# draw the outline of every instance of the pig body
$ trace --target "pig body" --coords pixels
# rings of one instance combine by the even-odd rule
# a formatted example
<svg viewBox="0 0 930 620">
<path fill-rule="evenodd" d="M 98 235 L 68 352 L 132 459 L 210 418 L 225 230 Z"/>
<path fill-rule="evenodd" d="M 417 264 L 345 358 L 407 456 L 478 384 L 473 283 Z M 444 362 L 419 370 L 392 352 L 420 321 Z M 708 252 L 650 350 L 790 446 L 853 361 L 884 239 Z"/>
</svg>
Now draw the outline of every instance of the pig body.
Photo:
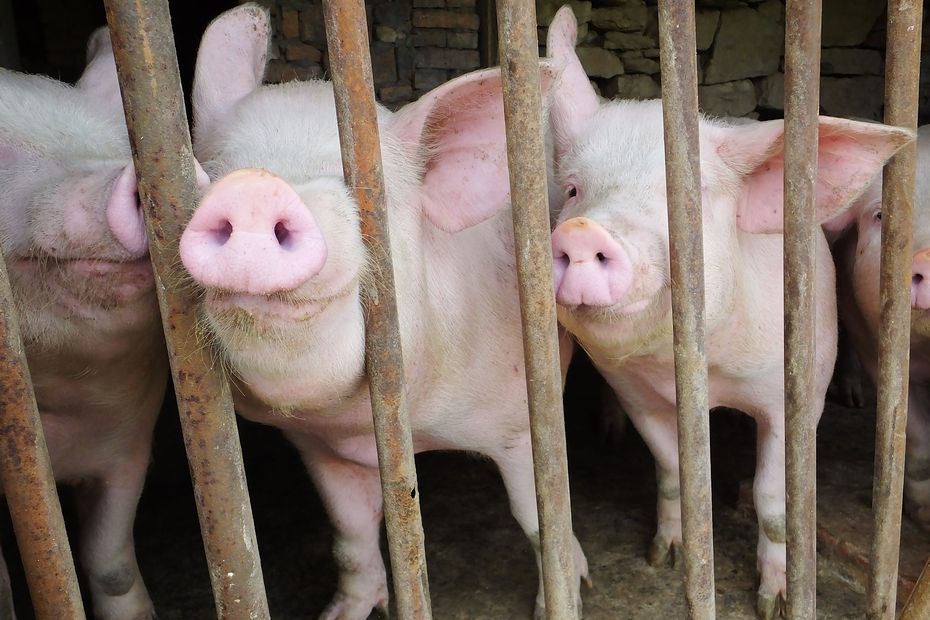
<svg viewBox="0 0 930 620">
<path fill-rule="evenodd" d="M 152 432 L 164 396 L 167 366 L 136 184 L 108 32 L 102 28 L 90 39 L 88 68 L 74 87 L 46 78 L 0 70 L 0 239 L 55 480 L 75 485 L 81 524 L 78 550 L 88 577 L 96 617 L 114 619 L 153 617 L 152 605 L 136 563 L 131 529 L 149 460 Z M 5 591 L 2 606 L 12 614 L 12 600 Z"/>
<path fill-rule="evenodd" d="M 343 179 L 332 86 L 320 81 L 260 87 L 267 45 L 268 17 L 252 4 L 226 13 L 211 24 L 200 47 L 194 93 L 195 152 L 216 181 L 197 209 L 181 241 L 181 258 L 193 277 L 206 288 L 203 321 L 227 357 L 237 385 L 233 391 L 238 412 L 246 418 L 281 428 L 300 452 L 336 528 L 334 551 L 340 573 L 338 590 L 322 618 L 366 618 L 374 607 L 387 608 L 388 592 L 379 539 L 382 502 L 368 384 L 365 373 L 362 281 L 375 277 L 360 236 L 356 203 Z M 490 457 L 500 468 L 514 515 L 539 553 L 539 545 L 522 344 L 510 218 L 499 73 L 491 70 L 444 85 L 396 114 L 378 108 L 408 408 L 415 450 L 464 449 Z M 585 558 L 575 541 L 575 580 L 587 574 Z M 541 586 L 535 613 L 544 616 Z"/>
<path fill-rule="evenodd" d="M 608 381 L 656 459 L 658 486 L 658 529 L 649 554 L 651 563 L 674 562 L 681 540 L 678 454 L 662 102 L 600 101 L 591 88 L 574 51 L 576 25 L 570 9 L 563 7 L 549 29 L 549 55 L 561 73 L 553 90 L 552 125 L 556 135 L 556 176 L 566 198 L 552 237 L 556 296 L 560 322 L 570 331 Z M 706 343 L 709 406 L 734 407 L 752 416 L 757 424 L 757 462 L 753 493 L 759 525 L 758 566 L 761 577 L 757 609 L 764 618 L 783 610 L 786 581 L 784 443 L 783 269 L 782 204 L 783 129 L 780 121 L 734 125 L 704 119 L 700 120 Z M 908 133 L 822 117 L 817 208 L 819 220 L 849 205 L 891 153 L 908 140 Z M 816 238 L 814 400 L 809 427 L 814 428 L 821 411 L 836 352 L 836 309 L 833 266 L 826 241 L 820 233 Z"/>
<path fill-rule="evenodd" d="M 930 529 L 930 313 L 930 301 L 926 292 L 930 286 L 930 183 L 926 173 L 930 168 L 930 126 L 924 126 L 918 131 L 916 191 L 914 202 L 911 316 L 911 337 L 905 480 L 905 505 L 909 514 L 925 529 Z M 880 174 L 851 210 L 826 223 L 827 230 L 842 232 L 833 246 L 837 267 L 839 313 L 862 367 L 874 383 L 878 377 L 878 340 L 880 312 L 880 275 L 882 184 Z"/>
</svg>

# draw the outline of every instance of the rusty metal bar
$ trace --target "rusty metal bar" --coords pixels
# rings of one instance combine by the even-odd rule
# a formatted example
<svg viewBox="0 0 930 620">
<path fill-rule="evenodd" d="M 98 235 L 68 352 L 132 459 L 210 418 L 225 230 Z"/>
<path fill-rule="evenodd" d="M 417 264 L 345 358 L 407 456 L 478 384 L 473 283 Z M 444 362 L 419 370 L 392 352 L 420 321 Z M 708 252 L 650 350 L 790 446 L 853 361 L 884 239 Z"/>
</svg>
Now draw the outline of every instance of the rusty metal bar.
<svg viewBox="0 0 930 620">
<path fill-rule="evenodd" d="M 353 188 L 359 209 L 361 231 L 368 250 L 372 267 L 378 276 L 367 283 L 362 295 L 366 302 L 366 367 L 369 383 L 378 453 L 386 525 L 398 615 L 402 620 L 432 618 L 412 437 L 405 397 L 403 356 L 401 350 L 383 175 L 364 0 L 325 0 L 323 4 L 332 79 L 334 88 L 344 173 L 348 186 Z"/>
<path fill-rule="evenodd" d="M 891 619 L 895 616 L 905 457 L 905 432 L 907 413 L 910 345 L 910 302 L 913 204 L 915 187 L 916 143 L 901 148 L 886 167 L 883 178 L 880 301 L 882 310 L 879 330 L 879 374 L 873 496 L 874 536 L 871 550 L 867 613 L 870 619 Z M 922 5 L 921 0 L 891 0 L 888 4 L 886 60 L 885 119 L 887 124 L 916 129 L 921 41 Z"/>
<path fill-rule="evenodd" d="M 539 517 L 543 583 L 547 617 L 562 619 L 577 618 L 576 595 L 578 584 L 574 583 L 573 544 L 555 301 L 552 290 L 552 259 L 542 120 L 536 11 L 532 0 L 497 0 L 497 12 L 515 248 L 519 295 L 520 299 L 537 507 Z"/>
<path fill-rule="evenodd" d="M 184 438 L 218 618 L 261 620 L 269 615 L 236 424 L 228 383 L 217 369 L 197 332 L 197 299 L 194 290 L 176 285 L 186 280 L 177 259 L 179 236 L 198 199 L 191 145 L 167 0 L 104 0 L 106 8 L 145 219 L 160 306 Z"/>
<path fill-rule="evenodd" d="M 900 616 L 900 620 L 923 620 L 930 617 L 930 559 L 928 559 L 915 585 L 908 598 Z"/>
<path fill-rule="evenodd" d="M 39 620 L 84 619 L 85 615 L 46 444 L 20 334 L 5 263 L 0 257 L 0 374 L 0 483 L 7 500 L 36 616 Z"/>
<path fill-rule="evenodd" d="M 798 620 L 816 617 L 816 427 L 819 416 L 815 409 L 814 370 L 815 348 L 814 325 L 815 244 L 818 231 L 814 215 L 817 176 L 821 11 L 821 0 L 788 0 L 786 7 L 785 60 L 784 272 L 785 430 L 785 453 L 787 572 L 787 617 Z"/>
<path fill-rule="evenodd" d="M 715 618 L 714 558 L 713 553 L 710 449 L 707 359 L 705 344 L 703 244 L 694 2 L 687 0 L 660 0 L 658 5 L 661 67 L 672 292 L 673 325 L 684 563 L 685 595 L 690 618 Z"/>
</svg>

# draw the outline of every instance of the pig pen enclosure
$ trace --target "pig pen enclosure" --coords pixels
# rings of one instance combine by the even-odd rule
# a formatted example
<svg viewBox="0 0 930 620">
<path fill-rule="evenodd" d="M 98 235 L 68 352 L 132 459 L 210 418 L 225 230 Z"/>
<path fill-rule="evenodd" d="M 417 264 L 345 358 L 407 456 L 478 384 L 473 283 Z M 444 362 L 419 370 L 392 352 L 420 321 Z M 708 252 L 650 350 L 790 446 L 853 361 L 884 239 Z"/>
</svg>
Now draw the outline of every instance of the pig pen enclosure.
<svg viewBox="0 0 930 620">
<path fill-rule="evenodd" d="M 740 94 L 747 79 L 706 84 L 707 75 L 728 71 L 713 55 L 726 48 L 732 10 L 753 22 L 781 2 L 712 2 L 697 13 L 692 2 L 612 2 L 618 12 L 585 2 L 571 2 L 581 24 L 566 39 L 549 38 L 550 67 L 540 70 L 539 26 L 556 15 L 549 3 L 414 1 L 411 25 L 391 20 L 387 4 L 335 0 L 321 4 L 276 3 L 278 58 L 272 58 L 265 78 L 320 77 L 324 63 L 334 87 L 345 185 L 353 192 L 369 257 L 380 277 L 366 281 L 365 347 L 386 524 L 392 614 L 402 618 L 530 618 L 536 580 L 530 547 L 507 513 L 507 494 L 494 465 L 460 454 L 420 454 L 414 462 L 399 331 L 391 252 L 400 240 L 388 238 L 375 95 L 396 104 L 441 90 L 442 82 L 471 67 L 455 66 L 456 58 L 499 58 L 522 322 L 539 534 L 536 543 L 547 618 L 578 618 L 573 528 L 585 552 L 594 588 L 581 587 L 585 618 L 751 617 L 756 613 L 792 617 L 930 618 L 930 576 L 919 578 L 930 551 L 930 538 L 902 513 L 910 331 L 916 146 L 904 146 L 886 167 L 882 198 L 882 314 L 877 389 L 860 409 L 828 402 L 818 427 L 815 421 L 814 269 L 818 110 L 835 114 L 818 94 L 821 65 L 821 2 L 790 0 L 784 8 L 784 65 L 776 68 L 784 87 L 785 458 L 786 508 L 782 524 L 768 522 L 770 540 L 787 544 L 786 600 L 758 601 L 753 507 L 754 429 L 742 413 L 721 412 L 711 416 L 705 327 L 698 99 L 718 90 Z M 105 1 L 171 366 L 173 390 L 155 432 L 154 456 L 135 522 L 136 556 L 160 618 L 299 618 L 323 611 L 340 579 L 331 555 L 332 528 L 299 456 L 275 430 L 235 417 L 231 390 L 212 350 L 197 333 L 199 293 L 183 286 L 178 241 L 200 197 L 178 65 L 180 49 L 194 49 L 201 33 L 188 24 L 172 28 L 167 1 Z M 682 541 L 651 567 L 646 558 L 654 532 L 656 506 L 679 491 L 661 486 L 647 446 L 622 418 L 604 419 L 617 405 L 602 397 L 604 382 L 578 352 L 562 396 L 546 178 L 543 103 L 551 83 L 566 71 L 550 48 L 573 48 L 576 35 L 597 51 L 642 46 L 611 55 L 629 66 L 661 65 L 677 409 Z M 64 524 L 79 538 L 66 486 L 63 520 L 6 276 L 4 270 L 2 385 L 2 482 L 12 518 L 2 541 L 19 617 L 83 618 L 87 579 L 80 585 Z M 917 129 L 922 15 L 921 2 L 889 1 L 887 18 L 883 120 L 889 125 Z M 621 78 L 595 73 L 602 93 L 630 98 L 633 81 Z M 618 26 L 614 37 L 598 31 L 623 23 L 620 10 L 655 15 L 655 28 Z M 398 40 L 393 72 L 368 53 L 370 32 L 378 33 L 372 50 Z M 659 96 L 657 79 L 630 69 L 645 97 Z M 405 40 L 418 61 L 449 66 L 401 69 Z M 738 111 L 768 118 L 780 112 L 743 103 Z M 701 35 L 715 10 L 712 43 L 702 49 Z M 594 67 L 601 52 L 578 54 L 590 76 Z M 768 92 L 770 74 L 749 88 Z M 31 9 L 12 3 L 16 18 Z"/>
</svg>

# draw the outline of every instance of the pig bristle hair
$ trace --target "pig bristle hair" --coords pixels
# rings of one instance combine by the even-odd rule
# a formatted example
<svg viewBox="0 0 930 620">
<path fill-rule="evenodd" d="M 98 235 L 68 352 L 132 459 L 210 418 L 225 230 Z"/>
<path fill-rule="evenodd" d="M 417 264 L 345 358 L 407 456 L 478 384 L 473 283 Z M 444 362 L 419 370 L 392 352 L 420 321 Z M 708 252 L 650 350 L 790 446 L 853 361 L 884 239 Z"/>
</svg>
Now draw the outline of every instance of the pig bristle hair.
<svg viewBox="0 0 930 620">
<path fill-rule="evenodd" d="M 128 135 L 124 121 L 116 122 L 111 111 L 81 90 L 47 77 L 22 74 L 0 68 L 0 144 L 8 144 L 34 154 L 55 159 L 80 157 L 100 160 L 127 159 L 131 156 Z"/>
</svg>

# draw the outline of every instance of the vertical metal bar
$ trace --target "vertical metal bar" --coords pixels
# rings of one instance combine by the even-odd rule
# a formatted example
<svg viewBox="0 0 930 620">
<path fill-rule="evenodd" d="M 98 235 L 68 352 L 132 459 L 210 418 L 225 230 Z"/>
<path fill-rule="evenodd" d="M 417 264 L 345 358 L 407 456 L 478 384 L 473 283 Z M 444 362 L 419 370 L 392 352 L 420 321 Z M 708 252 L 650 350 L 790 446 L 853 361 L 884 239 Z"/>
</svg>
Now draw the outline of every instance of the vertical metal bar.
<svg viewBox="0 0 930 620">
<path fill-rule="evenodd" d="M 228 383 L 212 362 L 210 350 L 203 348 L 197 330 L 197 299 L 193 289 L 176 286 L 185 279 L 177 258 L 179 237 L 198 197 L 191 145 L 167 0 L 105 0 L 106 7 L 145 218 L 152 262 L 185 443 L 218 616 L 222 619 L 255 619 L 269 616 L 236 423 Z"/>
<path fill-rule="evenodd" d="M 815 208 L 817 169 L 821 11 L 821 0 L 788 0 L 786 8 L 785 71 L 785 129 L 784 208 L 785 447 L 787 522 L 787 609 L 789 618 L 800 620 L 816 617 L 816 424 L 819 417 L 814 409 L 814 301 L 816 225 Z"/>
<path fill-rule="evenodd" d="M 7 500 L 31 595 L 36 616 L 40 620 L 81 619 L 85 617 L 79 589 L 46 444 L 24 351 L 4 260 L 0 259 L 0 374 L 0 483 Z"/>
<path fill-rule="evenodd" d="M 914 588 L 908 598 L 900 616 L 900 620 L 924 620 L 930 617 L 930 559 L 928 559 Z"/>
<path fill-rule="evenodd" d="M 399 618 L 431 618 L 430 598 L 411 432 L 405 397 L 403 359 L 401 350 L 383 175 L 364 0 L 324 0 L 324 12 L 344 171 L 347 184 L 353 189 L 359 206 L 361 232 L 377 277 L 367 284 L 362 296 L 366 301 L 366 366 L 373 411 L 387 534 Z"/>
<path fill-rule="evenodd" d="M 689 0 L 661 0 L 658 5 L 661 67 L 671 270 L 673 324 L 684 559 L 685 594 L 690 618 L 715 618 L 709 416 L 707 363 L 705 345 L 703 245 L 694 3 Z"/>
<path fill-rule="evenodd" d="M 899 553 L 905 455 L 905 432 L 907 413 L 910 342 L 910 300 L 913 205 L 915 186 L 916 144 L 910 144 L 900 150 L 886 167 L 883 178 L 882 245 L 880 288 L 879 372 L 874 484 L 873 488 L 874 534 L 871 553 L 867 616 L 873 619 L 894 617 Z M 888 4 L 886 63 L 885 120 L 887 124 L 916 129 L 921 39 L 922 5 L 921 0 L 891 0 Z"/>
<path fill-rule="evenodd" d="M 552 261 L 545 159 L 542 126 L 537 25 L 535 5 L 531 0 L 497 0 L 497 10 L 505 118 L 519 294 L 520 298 L 537 506 L 539 516 L 543 582 L 547 617 L 562 619 L 577 618 L 576 595 L 578 584 L 574 583 L 572 530 L 555 303 L 552 291 Z"/>
</svg>

